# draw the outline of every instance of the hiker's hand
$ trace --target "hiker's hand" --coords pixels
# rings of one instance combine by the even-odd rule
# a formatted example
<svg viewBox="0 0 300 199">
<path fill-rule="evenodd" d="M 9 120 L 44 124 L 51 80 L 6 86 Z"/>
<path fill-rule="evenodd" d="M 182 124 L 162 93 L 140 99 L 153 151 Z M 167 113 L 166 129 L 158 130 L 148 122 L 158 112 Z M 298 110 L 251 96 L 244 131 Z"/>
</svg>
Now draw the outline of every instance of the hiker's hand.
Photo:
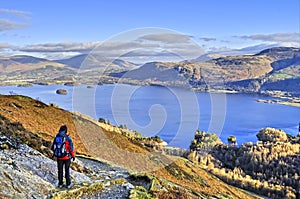
<svg viewBox="0 0 300 199">
<path fill-rule="evenodd" d="M 75 161 L 75 157 L 72 157 L 72 160 Z"/>
</svg>

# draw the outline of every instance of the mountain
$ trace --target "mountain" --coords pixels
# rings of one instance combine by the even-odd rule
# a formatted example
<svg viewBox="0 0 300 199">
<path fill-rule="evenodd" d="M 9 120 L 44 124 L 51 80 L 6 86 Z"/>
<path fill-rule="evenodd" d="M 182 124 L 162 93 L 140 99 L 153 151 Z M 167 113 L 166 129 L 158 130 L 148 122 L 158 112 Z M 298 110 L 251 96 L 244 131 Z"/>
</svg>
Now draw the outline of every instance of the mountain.
<svg viewBox="0 0 300 199">
<path fill-rule="evenodd" d="M 273 59 L 275 61 L 271 64 L 274 70 L 275 71 L 279 70 L 295 65 L 300 65 L 300 52 L 299 48 L 285 47 L 278 47 L 276 48 L 272 48 L 264 50 L 257 54 L 258 55 L 265 55 Z"/>
<path fill-rule="evenodd" d="M 275 48 L 270 48 L 263 50 L 257 54 L 255 55 L 266 55 L 272 57 L 277 60 L 293 58 L 294 57 L 299 57 L 300 55 L 299 48 L 291 47 L 273 47 Z"/>
<path fill-rule="evenodd" d="M 45 59 L 38 58 L 30 56 L 18 55 L 19 56 L 4 57 L 0 58 L 0 85 L 24 85 L 28 86 L 34 83 L 42 84 L 55 83 L 61 83 L 70 82 L 74 81 L 74 77 L 76 73 L 74 69 L 63 64 Z"/>
<path fill-rule="evenodd" d="M 90 69 L 105 68 L 108 70 L 129 70 L 133 69 L 137 67 L 138 66 L 133 63 L 129 62 L 118 59 L 112 59 L 104 57 L 100 55 L 92 54 L 81 54 L 83 55 L 79 55 L 66 59 L 60 60 L 56 60 L 56 62 L 64 64 L 74 68 L 81 69 Z"/>
<path fill-rule="evenodd" d="M 153 62 L 147 63 L 141 66 L 123 60 L 106 58 L 97 54 L 79 55 L 68 59 L 52 61 L 28 56 L 16 56 L 0 58 L 1 85 L 28 83 L 54 83 L 58 84 L 67 83 L 103 84 L 108 83 L 125 83 L 139 85 L 160 85 L 190 88 L 194 90 L 204 91 L 213 90 L 226 90 L 230 91 L 272 94 L 278 91 L 287 96 L 300 96 L 299 87 L 299 79 L 300 49 L 291 47 L 273 47 L 262 51 L 253 55 L 243 55 L 216 57 L 211 54 L 203 55 L 196 59 L 190 62 L 186 61 L 182 62 Z"/>
<path fill-rule="evenodd" d="M 240 89 L 252 92 L 260 91 L 261 92 L 267 93 L 275 91 L 288 92 L 294 96 L 300 96 L 299 82 L 300 74 L 300 49 L 291 47 L 275 47 L 277 48 L 272 48 L 264 50 L 254 56 L 266 56 L 271 62 L 270 66 L 272 67 L 272 71 L 271 71 L 264 76 L 260 78 L 249 79 L 245 81 L 235 82 L 230 82 L 228 85 L 234 89 Z"/>
<path fill-rule="evenodd" d="M 201 90 L 210 88 L 234 90 L 244 92 L 257 92 L 271 89 L 272 91 L 277 86 L 278 91 L 287 91 L 287 86 L 280 86 L 282 81 L 284 81 L 284 85 L 288 85 L 292 88 L 296 88 L 298 84 L 300 57 L 300 48 L 284 47 L 275 47 L 264 50 L 257 54 L 253 55 L 246 55 L 228 56 L 211 59 L 206 61 L 180 62 L 155 62 L 147 63 L 137 69 L 132 70 L 122 75 L 122 79 L 134 79 L 162 85 L 180 85 L 187 84 L 197 90 Z M 297 88 L 296 90 L 291 89 L 288 91 L 294 91 L 294 93 L 299 93 Z"/>
<path fill-rule="evenodd" d="M 185 82 L 194 87 L 200 86 L 204 84 L 210 84 L 210 86 L 224 84 L 229 82 L 262 77 L 272 71 L 271 62 L 266 56 L 252 56 L 231 56 L 214 59 L 204 62 L 197 62 L 193 63 L 185 62 L 155 62 L 147 63 L 137 69 L 129 71 L 126 74 L 123 78 L 128 78 L 140 80 L 145 80 L 151 82 L 159 82 L 162 84 L 180 84 L 180 82 Z"/>
<path fill-rule="evenodd" d="M 61 84 L 66 83 L 70 84 L 85 83 L 97 84 L 99 81 L 100 74 L 104 74 L 113 71 L 117 72 L 136 68 L 136 65 L 132 63 L 117 59 L 113 60 L 101 58 L 100 56 L 96 57 L 91 55 L 80 55 L 64 60 L 49 60 L 30 56 L 18 55 L 19 56 L 4 57 L 0 57 L 0 85 L 24 84 L 29 85 L 33 83 L 38 84 Z M 109 77 L 107 81 L 111 81 Z"/>
<path fill-rule="evenodd" d="M 207 53 L 209 54 L 204 54 L 194 59 L 193 59 L 189 61 L 193 63 L 198 62 L 203 62 L 211 60 L 216 58 L 223 57 L 224 57 L 224 55 L 214 54 Z"/>
<path fill-rule="evenodd" d="M 32 57 L 33 56 L 17 55 L 19 56 L 5 57 L 0 57 L 0 73 L 22 72 L 27 71 L 38 69 L 45 68 L 50 66 L 58 68 L 64 67 L 64 65 L 56 62 L 40 58 Z"/>
<path fill-rule="evenodd" d="M 43 197 L 52 198 L 76 198 L 80 197 L 87 198 L 212 198 L 260 198 L 228 185 L 211 174 L 206 170 L 194 164 L 185 158 L 169 155 L 165 155 L 156 149 L 150 147 L 149 143 L 158 143 L 157 139 L 143 138 L 135 132 L 129 134 L 117 127 L 105 123 L 106 127 L 101 127 L 99 122 L 77 113 L 71 113 L 61 109 L 27 97 L 17 95 L 7 96 L 0 95 L 0 187 L 0 198 L 39 198 Z M 71 174 L 74 185 L 71 190 L 55 187 L 57 176 L 56 161 L 52 159 L 52 153 L 50 149 L 51 143 L 61 124 L 66 124 L 74 143 L 77 154 L 76 161 L 71 163 Z"/>
<path fill-rule="evenodd" d="M 77 55 L 66 59 L 56 60 L 55 61 L 59 63 L 67 65 L 74 68 L 80 68 L 81 63 L 84 61 L 87 56 L 86 54 L 80 54 L 82 55 Z"/>
</svg>

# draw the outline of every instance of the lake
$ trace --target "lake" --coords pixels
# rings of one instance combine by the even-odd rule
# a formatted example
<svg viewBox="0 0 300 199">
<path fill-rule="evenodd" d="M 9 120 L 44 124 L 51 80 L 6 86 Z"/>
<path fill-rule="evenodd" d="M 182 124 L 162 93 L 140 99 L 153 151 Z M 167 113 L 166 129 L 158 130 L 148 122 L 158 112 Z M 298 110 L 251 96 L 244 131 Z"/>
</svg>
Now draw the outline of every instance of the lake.
<svg viewBox="0 0 300 199">
<path fill-rule="evenodd" d="M 78 111 L 91 116 L 96 119 L 101 117 L 109 120 L 111 124 L 118 125 L 125 125 L 130 129 L 136 130 L 146 136 L 153 136 L 158 135 L 172 146 L 187 148 L 192 140 L 197 129 L 203 130 L 207 132 L 215 133 L 220 136 L 221 140 L 226 144 L 228 135 L 236 135 L 238 144 L 240 144 L 250 141 L 257 141 L 256 135 L 261 128 L 270 127 L 281 129 L 292 135 L 297 135 L 300 118 L 300 108 L 278 104 L 257 103 L 257 99 L 271 99 L 273 98 L 247 94 L 231 94 L 217 93 L 213 94 L 159 86 L 136 86 L 119 84 L 111 85 L 94 86 L 88 89 L 86 85 L 81 85 L 74 87 L 59 85 L 47 85 L 49 86 L 35 85 L 32 87 L 23 87 L 9 86 L 1 87 L 0 94 L 9 94 L 12 92 L 17 94 L 26 95 L 44 102 L 48 104 L 52 103 L 56 104 L 60 107 L 69 111 Z M 68 90 L 68 95 L 59 95 L 55 93 L 57 89 L 62 89 Z"/>
</svg>

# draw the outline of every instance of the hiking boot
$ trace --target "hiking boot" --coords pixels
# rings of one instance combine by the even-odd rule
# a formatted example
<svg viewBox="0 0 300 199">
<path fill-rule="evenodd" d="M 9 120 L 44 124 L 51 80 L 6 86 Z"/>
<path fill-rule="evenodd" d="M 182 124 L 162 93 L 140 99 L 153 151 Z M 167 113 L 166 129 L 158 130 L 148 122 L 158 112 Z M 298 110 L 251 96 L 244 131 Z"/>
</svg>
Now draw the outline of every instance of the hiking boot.
<svg viewBox="0 0 300 199">
<path fill-rule="evenodd" d="M 57 187 L 60 188 L 64 187 L 64 184 L 58 184 Z"/>
<path fill-rule="evenodd" d="M 73 183 L 70 183 L 70 184 L 65 187 L 69 189 L 73 186 Z"/>
</svg>

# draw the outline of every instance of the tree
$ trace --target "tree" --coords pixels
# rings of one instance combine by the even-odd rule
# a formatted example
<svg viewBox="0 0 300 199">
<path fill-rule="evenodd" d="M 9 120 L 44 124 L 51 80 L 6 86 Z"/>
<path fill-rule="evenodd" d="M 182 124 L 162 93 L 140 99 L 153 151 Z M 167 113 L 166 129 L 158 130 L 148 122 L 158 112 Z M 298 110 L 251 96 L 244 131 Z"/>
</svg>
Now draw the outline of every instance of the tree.
<svg viewBox="0 0 300 199">
<path fill-rule="evenodd" d="M 228 139 L 228 144 L 234 146 L 236 146 L 236 137 L 234 136 L 228 136 L 228 137 L 227 141 Z"/>
<path fill-rule="evenodd" d="M 104 118 L 100 118 L 99 117 L 98 122 L 102 123 L 106 123 Z"/>
<path fill-rule="evenodd" d="M 256 135 L 260 141 L 267 142 L 285 142 L 289 139 L 288 138 L 285 132 L 282 130 L 271 128 L 267 128 L 260 130 L 258 134 Z"/>
</svg>

